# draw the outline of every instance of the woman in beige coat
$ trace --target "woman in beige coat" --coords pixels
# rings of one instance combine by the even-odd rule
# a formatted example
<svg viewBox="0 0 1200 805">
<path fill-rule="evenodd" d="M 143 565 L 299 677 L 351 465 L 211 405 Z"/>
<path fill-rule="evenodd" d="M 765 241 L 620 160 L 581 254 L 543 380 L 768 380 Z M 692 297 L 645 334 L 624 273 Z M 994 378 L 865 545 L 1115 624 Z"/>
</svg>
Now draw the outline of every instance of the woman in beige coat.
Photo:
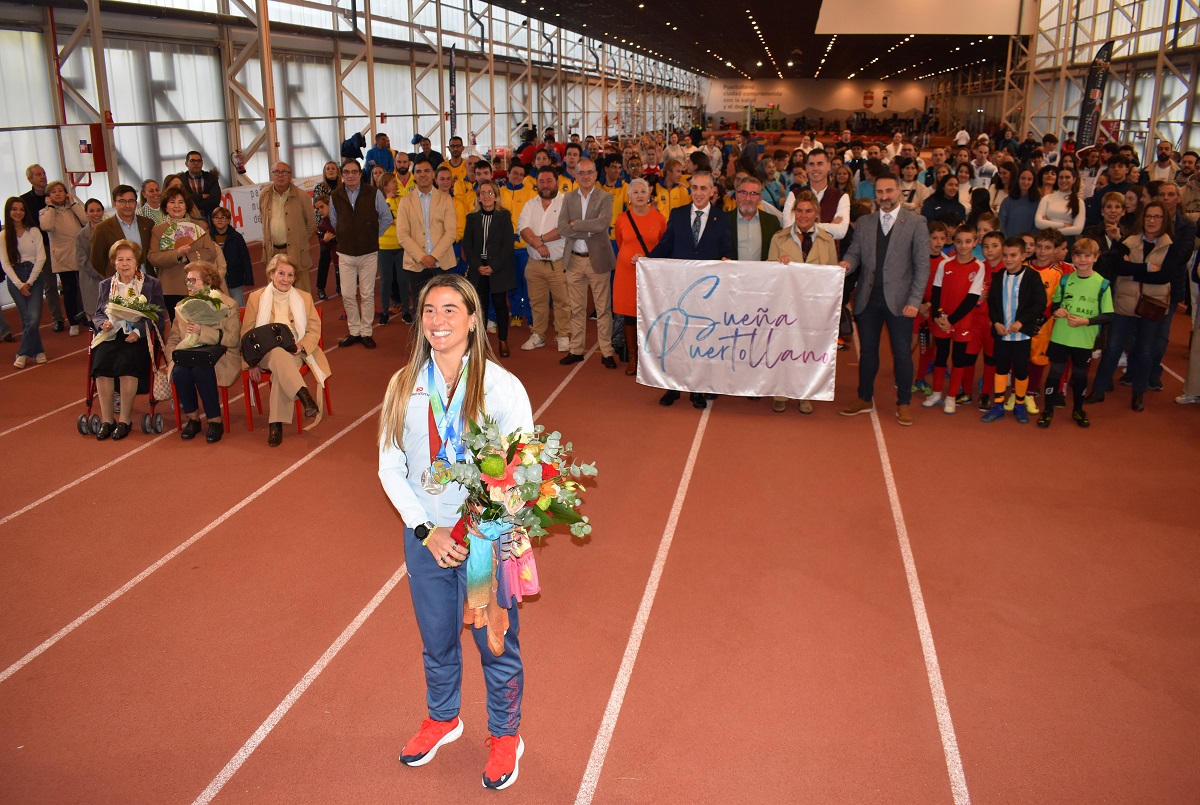
<svg viewBox="0 0 1200 805">
<path fill-rule="evenodd" d="M 838 265 L 837 245 L 831 235 L 819 227 L 820 203 L 811 191 L 801 191 L 796 197 L 793 208 L 794 220 L 793 226 L 779 231 L 773 236 L 769 247 L 768 260 L 786 265 L 793 262 L 821 265 Z M 771 410 L 782 413 L 786 411 L 787 397 L 775 397 Z M 799 400 L 799 409 L 802 414 L 810 414 L 814 411 L 811 401 Z"/>
<path fill-rule="evenodd" d="M 239 349 L 241 328 L 237 303 L 228 295 L 223 278 L 215 266 L 209 262 L 198 261 L 187 265 L 186 284 L 193 294 L 215 290 L 220 293 L 219 326 L 203 325 L 190 321 L 182 310 L 177 311 L 164 351 L 170 364 L 169 373 L 176 390 L 180 408 L 186 419 L 180 431 L 181 440 L 192 440 L 200 431 L 199 407 L 202 402 L 208 425 L 206 440 L 210 444 L 220 441 L 224 428 L 218 388 L 232 386 L 240 378 L 242 364 Z M 189 335 L 194 336 L 203 345 L 221 345 L 226 350 L 215 365 L 180 365 L 176 360 L 176 350 L 183 338 Z"/>
<path fill-rule="evenodd" d="M 49 236 L 50 262 L 54 276 L 49 281 L 61 281 L 62 295 L 68 321 L 70 325 L 69 335 L 79 336 L 82 305 L 79 282 L 79 267 L 76 257 L 76 238 L 88 221 L 83 205 L 70 195 L 63 181 L 52 181 L 47 187 L 47 205 L 39 212 L 39 228 Z"/>
<path fill-rule="evenodd" d="M 223 278 L 225 273 L 225 261 L 223 253 L 208 234 L 208 224 L 188 215 L 189 197 L 181 187 L 170 187 L 162 193 L 160 205 L 167 218 L 153 228 L 149 246 L 148 262 L 156 269 L 170 316 L 174 318 L 175 305 L 188 293 L 185 281 L 187 264 L 198 261 L 213 263 Z"/>
<path fill-rule="evenodd" d="M 323 386 L 331 371 L 326 357 L 319 346 L 322 324 L 310 294 L 293 288 L 298 268 L 281 252 L 273 257 L 267 267 L 268 285 L 251 293 L 247 298 L 242 327 L 242 337 L 251 330 L 272 323 L 285 323 L 292 330 L 296 343 L 296 353 L 290 353 L 279 347 L 268 352 L 257 366 L 250 369 L 250 378 L 256 385 L 261 381 L 264 368 L 271 373 L 268 444 L 272 447 L 281 445 L 283 424 L 292 422 L 294 401 L 299 400 L 303 405 L 305 417 L 316 417 L 310 428 L 320 422 L 324 403 Z M 318 404 L 308 390 L 300 370 L 306 364 L 318 385 Z"/>
</svg>

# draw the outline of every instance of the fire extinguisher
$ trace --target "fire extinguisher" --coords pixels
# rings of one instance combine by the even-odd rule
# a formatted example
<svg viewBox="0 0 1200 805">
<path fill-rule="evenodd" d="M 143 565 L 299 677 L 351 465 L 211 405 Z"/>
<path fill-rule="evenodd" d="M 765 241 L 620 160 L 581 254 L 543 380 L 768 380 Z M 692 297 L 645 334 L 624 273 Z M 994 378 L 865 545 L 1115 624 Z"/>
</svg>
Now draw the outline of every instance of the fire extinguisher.
<svg viewBox="0 0 1200 805">
<path fill-rule="evenodd" d="M 234 150 L 231 155 L 231 161 L 238 174 L 246 174 L 246 168 L 240 149 Z"/>
</svg>

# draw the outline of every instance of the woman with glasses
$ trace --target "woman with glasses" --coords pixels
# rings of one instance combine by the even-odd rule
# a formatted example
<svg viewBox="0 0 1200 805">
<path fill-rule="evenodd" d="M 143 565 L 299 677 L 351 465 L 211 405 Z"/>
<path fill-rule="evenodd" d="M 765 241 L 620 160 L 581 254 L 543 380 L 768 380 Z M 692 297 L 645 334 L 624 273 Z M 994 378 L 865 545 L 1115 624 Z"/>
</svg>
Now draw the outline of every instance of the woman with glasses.
<svg viewBox="0 0 1200 805">
<path fill-rule="evenodd" d="M 209 326 L 190 321 L 182 310 L 177 310 L 171 332 L 164 348 L 169 364 L 169 371 L 185 420 L 180 432 L 181 440 L 193 440 L 201 429 L 199 408 L 202 403 L 208 424 L 205 442 L 212 443 L 219 442 L 225 432 L 218 392 L 220 386 L 231 387 L 241 376 L 240 335 L 240 320 L 237 302 L 226 293 L 225 282 L 214 264 L 201 261 L 188 265 L 185 282 L 190 295 L 207 294 L 214 290 L 220 293 L 219 326 Z M 225 347 L 214 364 L 177 359 L 185 350 L 177 349 L 185 336 L 211 351 L 214 346 Z"/>
<path fill-rule="evenodd" d="M 1171 284 L 1186 268 L 1186 254 L 1181 245 L 1172 242 L 1173 224 L 1162 202 L 1153 201 L 1145 206 L 1133 232 L 1101 257 L 1098 268 L 1101 274 L 1113 281 L 1113 317 L 1106 347 L 1094 379 L 1092 393 L 1085 399 L 1089 402 L 1102 402 L 1111 385 L 1121 354 L 1128 351 L 1127 373 L 1132 379 L 1132 409 L 1137 412 L 1144 411 L 1144 395 L 1149 386 L 1153 347 L 1163 327 L 1169 326 L 1170 320 L 1165 314 L 1171 299 Z"/>
</svg>

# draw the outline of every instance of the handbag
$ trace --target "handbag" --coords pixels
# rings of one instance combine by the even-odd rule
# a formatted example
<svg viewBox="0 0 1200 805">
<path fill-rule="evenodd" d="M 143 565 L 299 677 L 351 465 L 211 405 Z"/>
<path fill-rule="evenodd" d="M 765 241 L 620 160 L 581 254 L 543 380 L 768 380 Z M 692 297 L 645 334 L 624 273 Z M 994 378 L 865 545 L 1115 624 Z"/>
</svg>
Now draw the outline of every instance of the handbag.
<svg viewBox="0 0 1200 805">
<path fill-rule="evenodd" d="M 241 343 L 242 357 L 250 367 L 256 367 L 271 349 L 282 348 L 290 354 L 296 354 L 296 344 L 294 335 L 287 325 L 280 323 L 272 323 L 250 329 L 243 337 Z"/>
<path fill-rule="evenodd" d="M 190 367 L 203 366 L 211 367 L 216 365 L 226 351 L 226 347 L 219 344 L 214 345 L 202 345 L 197 347 L 184 349 L 176 349 L 172 354 L 172 360 L 177 365 Z"/>
<path fill-rule="evenodd" d="M 1137 316 L 1152 322 L 1160 322 L 1165 319 L 1169 310 L 1168 303 L 1154 297 L 1144 295 L 1144 283 L 1139 283 L 1139 295 L 1134 311 Z"/>
</svg>

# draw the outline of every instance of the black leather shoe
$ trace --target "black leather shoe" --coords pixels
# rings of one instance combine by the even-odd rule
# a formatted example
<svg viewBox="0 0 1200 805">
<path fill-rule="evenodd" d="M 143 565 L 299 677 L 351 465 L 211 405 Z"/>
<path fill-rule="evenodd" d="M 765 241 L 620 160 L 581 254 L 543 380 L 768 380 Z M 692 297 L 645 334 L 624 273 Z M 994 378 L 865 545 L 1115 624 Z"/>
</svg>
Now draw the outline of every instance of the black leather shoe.
<svg viewBox="0 0 1200 805">
<path fill-rule="evenodd" d="M 328 300 L 328 296 L 325 290 L 322 289 L 318 291 L 318 299 L 324 301 Z"/>
<path fill-rule="evenodd" d="M 680 392 L 672 390 L 667 390 L 659 400 L 659 404 L 666 407 L 673 405 L 680 397 Z"/>
<path fill-rule="evenodd" d="M 614 356 L 602 356 L 601 361 L 602 365 L 606 368 L 615 370 L 617 367 Z"/>
<path fill-rule="evenodd" d="M 58 333 L 63 332 L 65 328 L 64 321 L 58 320 L 53 323 L 52 330 L 53 332 Z"/>
<path fill-rule="evenodd" d="M 502 358 L 508 358 L 511 354 L 507 341 L 498 341 L 498 356 Z"/>
<path fill-rule="evenodd" d="M 380 313 L 378 317 L 378 322 L 379 326 L 385 326 L 390 322 L 390 317 L 389 312 L 385 311 Z"/>
<path fill-rule="evenodd" d="M 209 422 L 208 424 L 206 436 L 206 442 L 212 444 L 220 441 L 224 432 L 223 422 Z"/>
<path fill-rule="evenodd" d="M 102 423 L 96 435 L 96 439 L 100 441 L 107 440 L 113 435 L 114 427 L 114 423 Z"/>
<path fill-rule="evenodd" d="M 282 423 L 269 423 L 268 443 L 269 447 L 277 447 L 281 445 L 283 436 L 283 427 Z"/>
<path fill-rule="evenodd" d="M 349 347 L 362 342 L 362 338 L 354 335 L 347 335 L 338 342 L 338 346 L 342 348 Z"/>
<path fill-rule="evenodd" d="M 693 393 L 690 396 L 693 407 L 697 409 L 702 410 L 707 407 L 707 402 L 703 394 Z"/>
<path fill-rule="evenodd" d="M 378 346 L 372 336 L 364 336 L 360 338 L 360 342 L 365 348 L 370 349 L 374 349 Z"/>
<path fill-rule="evenodd" d="M 128 436 L 132 429 L 130 423 L 118 422 L 115 426 L 112 435 L 114 441 L 123 439 Z"/>
<path fill-rule="evenodd" d="M 576 363 L 581 362 L 585 359 L 582 354 L 569 353 L 559 361 L 560 365 L 570 365 Z"/>
<path fill-rule="evenodd" d="M 402 321 L 406 324 L 413 324 L 413 314 L 406 312 L 402 314 Z"/>
<path fill-rule="evenodd" d="M 320 412 L 317 404 L 306 387 L 302 387 L 297 393 L 296 398 L 302 403 L 304 416 L 307 418 L 313 418 Z"/>
<path fill-rule="evenodd" d="M 201 425 L 198 419 L 187 418 L 180 431 L 180 436 L 182 440 L 191 440 L 201 431 Z"/>
<path fill-rule="evenodd" d="M 1089 404 L 1095 404 L 1102 403 L 1105 398 L 1105 393 L 1094 391 L 1085 395 L 1084 401 Z"/>
<path fill-rule="evenodd" d="M 1136 412 L 1143 412 L 1145 408 L 1143 397 L 1140 395 L 1134 395 L 1132 399 L 1132 410 Z"/>
</svg>

